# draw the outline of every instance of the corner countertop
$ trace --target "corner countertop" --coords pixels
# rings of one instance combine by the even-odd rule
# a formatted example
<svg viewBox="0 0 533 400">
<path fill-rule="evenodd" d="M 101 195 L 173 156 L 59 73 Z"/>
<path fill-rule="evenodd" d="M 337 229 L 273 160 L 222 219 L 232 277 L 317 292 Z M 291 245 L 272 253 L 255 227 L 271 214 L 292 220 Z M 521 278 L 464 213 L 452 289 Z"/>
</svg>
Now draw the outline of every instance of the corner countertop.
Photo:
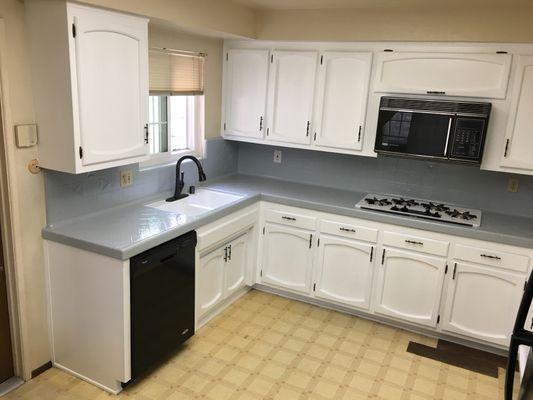
<svg viewBox="0 0 533 400">
<path fill-rule="evenodd" d="M 151 248 L 243 208 L 260 200 L 375 221 L 431 231 L 529 248 L 533 248 L 533 219 L 483 211 L 482 222 L 480 228 L 475 228 L 359 209 L 354 207 L 367 193 L 335 189 L 256 176 L 237 174 L 215 180 L 202 186 L 204 188 L 242 195 L 241 199 L 216 209 L 194 217 L 164 211 L 145 206 L 153 201 L 164 199 L 168 193 L 164 193 L 159 196 L 71 219 L 43 228 L 42 233 L 43 238 L 108 256 L 114 258 L 125 260 Z"/>
</svg>

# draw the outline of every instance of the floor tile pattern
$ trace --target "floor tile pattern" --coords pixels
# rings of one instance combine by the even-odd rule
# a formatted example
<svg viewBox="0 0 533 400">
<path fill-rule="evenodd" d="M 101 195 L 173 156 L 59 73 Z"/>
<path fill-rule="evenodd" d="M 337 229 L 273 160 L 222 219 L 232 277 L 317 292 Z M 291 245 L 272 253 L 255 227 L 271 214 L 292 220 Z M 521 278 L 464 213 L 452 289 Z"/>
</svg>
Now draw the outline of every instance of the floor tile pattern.
<svg viewBox="0 0 533 400">
<path fill-rule="evenodd" d="M 253 290 L 244 296 L 203 328 L 171 359 L 148 377 L 129 387 L 118 396 L 112 396 L 76 378 L 56 369 L 51 369 L 7 396 L 6 399 L 75 400 L 125 399 L 160 400 L 212 399 L 216 400 L 281 399 L 285 400 L 298 399 L 328 400 L 389 399 L 399 400 L 416 399 L 475 399 L 486 400 L 503 398 L 504 371 L 500 370 L 499 379 L 489 377 L 405 352 L 409 341 L 435 346 L 434 339 L 341 313 Z"/>
</svg>

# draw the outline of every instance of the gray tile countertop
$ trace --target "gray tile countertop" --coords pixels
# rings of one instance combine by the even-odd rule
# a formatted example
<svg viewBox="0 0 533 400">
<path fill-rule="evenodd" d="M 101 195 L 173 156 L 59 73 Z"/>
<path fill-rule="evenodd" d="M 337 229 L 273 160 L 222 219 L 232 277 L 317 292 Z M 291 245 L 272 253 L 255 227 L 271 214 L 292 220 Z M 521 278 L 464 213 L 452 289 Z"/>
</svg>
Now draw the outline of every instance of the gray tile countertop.
<svg viewBox="0 0 533 400">
<path fill-rule="evenodd" d="M 480 228 L 473 228 L 439 222 L 376 212 L 354 208 L 355 204 L 363 198 L 366 193 L 328 188 L 255 176 L 238 174 L 209 182 L 204 188 L 243 195 L 241 199 L 222 207 L 195 217 L 190 217 L 171 212 L 162 211 L 145 205 L 157 200 L 165 198 L 168 193 L 164 193 L 159 197 L 128 204 L 61 222 L 57 224 L 43 228 L 42 233 L 43 238 L 120 259 L 125 260 L 142 252 L 236 211 L 261 200 L 353 217 L 489 241 L 524 247 L 533 248 L 533 219 L 488 212 L 484 211 Z"/>
</svg>

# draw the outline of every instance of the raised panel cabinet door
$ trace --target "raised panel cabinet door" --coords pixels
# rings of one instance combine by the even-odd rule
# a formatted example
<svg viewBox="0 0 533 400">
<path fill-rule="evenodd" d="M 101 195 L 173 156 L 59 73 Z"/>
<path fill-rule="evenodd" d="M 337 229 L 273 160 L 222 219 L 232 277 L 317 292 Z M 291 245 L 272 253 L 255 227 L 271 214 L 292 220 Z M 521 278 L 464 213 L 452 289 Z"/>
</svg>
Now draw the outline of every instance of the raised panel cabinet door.
<svg viewBox="0 0 533 400">
<path fill-rule="evenodd" d="M 502 150 L 502 155 L 501 166 L 520 169 L 533 170 L 533 158 L 531 154 L 531 150 L 533 146 L 533 55 L 529 56 L 519 56 L 516 73 L 513 86 L 513 95 L 510 108 L 509 120 L 507 130 L 507 139 Z"/>
<path fill-rule="evenodd" d="M 226 264 L 225 246 L 200 257 L 198 273 L 197 298 L 197 314 L 199 318 L 206 313 L 219 303 L 223 299 L 224 293 L 224 279 Z"/>
<path fill-rule="evenodd" d="M 371 291 L 375 250 L 371 245 L 350 240 L 321 235 L 319 247 L 315 294 L 318 297 L 365 309 L 369 309 L 370 295 Z"/>
<path fill-rule="evenodd" d="M 456 263 L 451 274 L 443 321 L 443 329 L 449 331 L 500 345 L 508 345 L 513 328 L 518 308 L 523 294 L 524 284 L 526 280 L 525 276 L 492 268 L 463 263 Z"/>
<path fill-rule="evenodd" d="M 263 243 L 263 258 L 261 268 L 262 282 L 306 294 L 310 293 L 310 274 L 312 266 L 312 234 L 311 232 L 289 227 L 267 224 L 265 228 L 265 235 Z"/>
<path fill-rule="evenodd" d="M 262 50 L 233 49 L 228 51 L 226 57 L 226 90 L 224 131 L 225 135 L 255 138 L 263 138 L 266 124 L 265 117 L 269 59 L 269 50 Z"/>
<path fill-rule="evenodd" d="M 417 94 L 434 94 L 456 96 L 479 97 L 504 99 L 506 95 L 512 57 L 508 54 L 486 53 L 412 52 L 395 52 L 380 52 L 376 56 L 377 65 L 374 86 L 375 92 Z"/>
<path fill-rule="evenodd" d="M 83 166 L 143 156 L 148 152 L 148 146 L 145 140 L 145 126 L 148 122 L 148 67 L 147 22 L 130 16 L 99 10 L 92 10 L 85 7 L 71 7 L 71 16 L 75 29 L 74 45 L 76 85 L 74 89 L 75 109 L 78 113 L 81 150 L 80 155 Z"/>
<path fill-rule="evenodd" d="M 316 145 L 335 148 L 361 150 L 365 123 L 366 109 L 372 57 L 372 53 L 326 52 L 321 55 L 318 76 L 318 91 L 316 121 L 314 139 Z"/>
<path fill-rule="evenodd" d="M 410 322 L 432 327 L 436 327 L 446 264 L 446 259 L 386 248 L 379 255 L 381 263 L 378 267 L 378 283 L 376 293 L 376 313 L 394 317 Z"/>
<path fill-rule="evenodd" d="M 227 245 L 227 259 L 225 275 L 225 297 L 230 295 L 245 285 L 247 261 L 247 247 L 249 235 L 245 234 L 234 240 Z"/>
<path fill-rule="evenodd" d="M 316 71 L 317 67 L 317 53 L 306 51 L 273 51 L 271 58 L 267 115 L 268 122 L 267 127 L 267 140 L 300 144 L 309 144 L 310 142 Z"/>
</svg>

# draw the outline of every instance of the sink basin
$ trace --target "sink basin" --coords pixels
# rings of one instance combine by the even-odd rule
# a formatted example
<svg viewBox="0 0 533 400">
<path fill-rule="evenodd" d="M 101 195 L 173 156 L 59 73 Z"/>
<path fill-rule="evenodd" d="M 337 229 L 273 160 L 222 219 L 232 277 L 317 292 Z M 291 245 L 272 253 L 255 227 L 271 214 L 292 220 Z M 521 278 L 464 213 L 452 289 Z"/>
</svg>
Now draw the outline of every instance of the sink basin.
<svg viewBox="0 0 533 400">
<path fill-rule="evenodd" d="M 192 216 L 196 216 L 233 202 L 243 197 L 239 195 L 224 193 L 206 189 L 199 189 L 196 193 L 185 198 L 172 202 L 167 202 L 164 200 L 158 201 L 147 205 L 147 206 L 170 212 Z"/>
</svg>

